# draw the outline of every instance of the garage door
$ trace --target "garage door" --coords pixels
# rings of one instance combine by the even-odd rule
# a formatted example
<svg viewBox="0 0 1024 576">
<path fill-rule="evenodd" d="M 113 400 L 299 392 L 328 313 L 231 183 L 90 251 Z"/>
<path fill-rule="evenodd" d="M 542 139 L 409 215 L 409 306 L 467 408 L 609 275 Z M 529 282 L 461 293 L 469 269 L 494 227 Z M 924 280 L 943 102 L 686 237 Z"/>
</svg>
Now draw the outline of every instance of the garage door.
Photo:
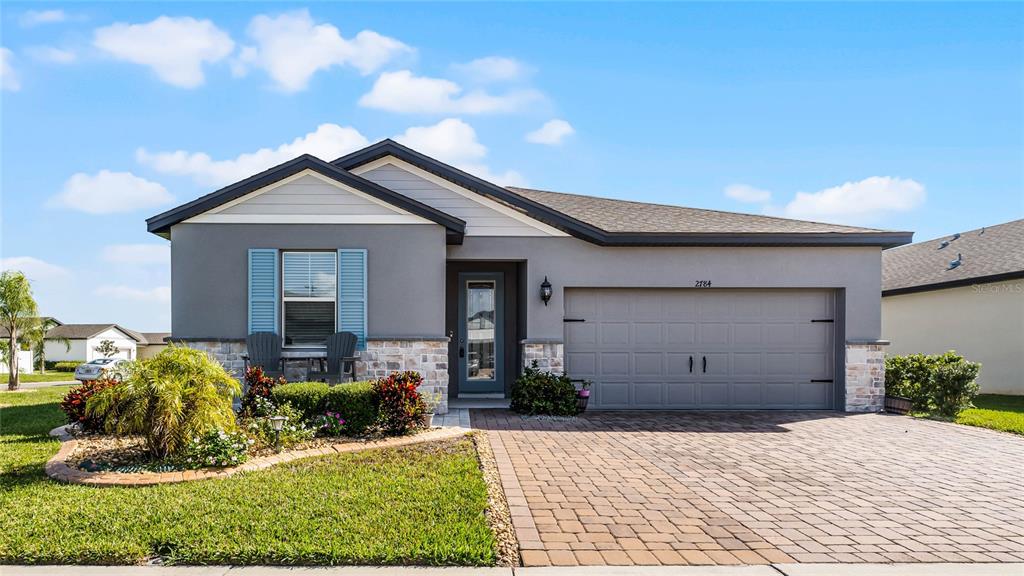
<svg viewBox="0 0 1024 576">
<path fill-rule="evenodd" d="M 827 290 L 618 289 L 566 289 L 565 342 L 566 369 L 570 377 L 593 380 L 591 407 L 600 409 L 831 409 L 833 397 L 834 293 Z"/>
</svg>

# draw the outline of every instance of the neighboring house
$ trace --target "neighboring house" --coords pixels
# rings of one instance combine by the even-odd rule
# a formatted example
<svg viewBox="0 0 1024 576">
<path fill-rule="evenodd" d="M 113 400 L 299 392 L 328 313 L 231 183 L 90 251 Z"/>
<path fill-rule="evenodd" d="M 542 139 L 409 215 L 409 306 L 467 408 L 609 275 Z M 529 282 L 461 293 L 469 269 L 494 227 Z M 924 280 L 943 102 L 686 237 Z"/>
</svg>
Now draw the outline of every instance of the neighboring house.
<svg viewBox="0 0 1024 576">
<path fill-rule="evenodd" d="M 170 337 L 171 333 L 157 333 L 143 332 L 138 334 L 141 338 L 137 345 L 138 359 L 147 359 L 157 355 L 167 347 L 166 339 Z"/>
<path fill-rule="evenodd" d="M 48 332 L 44 350 L 47 361 L 90 361 L 104 356 L 95 350 L 105 340 L 111 340 L 119 350 L 113 357 L 133 360 L 137 358 L 137 351 L 141 335 L 114 324 L 65 324 L 54 328 Z M 70 344 L 69 348 L 53 338 L 67 338 Z"/>
<path fill-rule="evenodd" d="M 8 354 L 9 338 L 9 332 L 6 328 L 0 327 L 0 350 L 4 351 L 0 353 L 0 374 L 9 373 L 10 369 L 7 362 L 3 359 L 7 357 L 2 354 Z M 19 373 L 33 373 L 35 368 L 33 364 L 34 352 L 31 348 L 24 350 L 20 350 L 18 360 Z"/>
<path fill-rule="evenodd" d="M 978 379 L 982 391 L 987 393 L 1024 394 L 1024 219 L 883 251 L 882 336 L 891 341 L 890 354 L 939 353 L 954 349 L 968 359 L 983 364 Z"/>
<path fill-rule="evenodd" d="M 506 396 L 521 367 L 537 360 L 539 367 L 594 381 L 590 406 L 599 409 L 798 409 L 879 410 L 884 392 L 880 310 L 881 250 L 909 242 L 913 234 L 497 186 L 388 140 L 328 163 L 307 154 L 149 219 L 148 230 L 172 241 L 172 339 L 212 353 L 234 371 L 241 368 L 246 333 L 271 330 L 281 334 L 289 355 L 322 354 L 324 337 L 338 329 L 359 335 L 361 379 L 412 368 L 424 374 L 426 390 L 441 394 L 440 412 L 446 410 L 448 398 Z M 540 297 L 545 280 L 552 286 L 550 302 Z"/>
</svg>

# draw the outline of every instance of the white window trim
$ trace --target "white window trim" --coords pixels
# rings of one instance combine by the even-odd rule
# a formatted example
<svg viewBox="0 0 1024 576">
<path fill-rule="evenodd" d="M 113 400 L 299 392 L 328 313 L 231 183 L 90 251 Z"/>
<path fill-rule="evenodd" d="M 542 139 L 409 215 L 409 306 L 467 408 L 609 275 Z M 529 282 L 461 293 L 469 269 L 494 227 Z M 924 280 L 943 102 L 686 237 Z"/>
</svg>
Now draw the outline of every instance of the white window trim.
<svg viewBox="0 0 1024 576">
<path fill-rule="evenodd" d="M 285 344 L 287 340 L 285 316 L 286 302 L 334 302 L 333 320 L 335 333 L 338 329 L 337 322 L 338 311 L 337 292 L 338 259 L 336 250 L 333 251 L 335 264 L 335 294 L 331 297 L 311 297 L 285 296 L 284 281 L 284 257 L 286 253 L 301 254 L 327 254 L 333 252 L 330 250 L 297 250 L 281 249 L 280 254 L 280 279 L 281 315 L 280 322 L 282 347 L 290 349 L 303 348 L 325 348 L 326 344 Z"/>
</svg>

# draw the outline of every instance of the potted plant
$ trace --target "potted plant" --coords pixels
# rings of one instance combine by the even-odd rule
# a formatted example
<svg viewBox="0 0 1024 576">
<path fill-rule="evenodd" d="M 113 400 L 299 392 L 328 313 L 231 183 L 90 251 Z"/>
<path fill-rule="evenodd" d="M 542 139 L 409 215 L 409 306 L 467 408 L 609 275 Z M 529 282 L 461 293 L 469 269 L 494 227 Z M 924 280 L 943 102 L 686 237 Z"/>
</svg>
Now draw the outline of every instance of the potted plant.
<svg viewBox="0 0 1024 576">
<path fill-rule="evenodd" d="M 581 386 L 577 391 L 577 410 L 579 414 L 585 411 L 589 402 L 591 381 L 585 380 L 579 380 Z"/>
<path fill-rule="evenodd" d="M 431 392 L 423 394 L 423 399 L 426 409 L 424 416 L 424 424 L 426 428 L 432 428 L 434 425 L 433 421 L 434 419 L 436 408 L 440 402 L 441 396 L 439 392 Z"/>
</svg>

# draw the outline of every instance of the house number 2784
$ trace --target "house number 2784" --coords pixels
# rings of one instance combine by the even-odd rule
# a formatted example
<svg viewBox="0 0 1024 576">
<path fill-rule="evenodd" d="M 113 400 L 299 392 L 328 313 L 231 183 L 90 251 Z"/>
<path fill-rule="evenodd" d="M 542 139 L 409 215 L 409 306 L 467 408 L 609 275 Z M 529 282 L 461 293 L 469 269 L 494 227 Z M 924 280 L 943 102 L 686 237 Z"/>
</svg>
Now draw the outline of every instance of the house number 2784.
<svg viewBox="0 0 1024 576">
<path fill-rule="evenodd" d="M 710 280 L 697 280 L 695 283 L 695 287 L 702 288 L 707 288 L 711 287 L 712 284 Z"/>
</svg>

